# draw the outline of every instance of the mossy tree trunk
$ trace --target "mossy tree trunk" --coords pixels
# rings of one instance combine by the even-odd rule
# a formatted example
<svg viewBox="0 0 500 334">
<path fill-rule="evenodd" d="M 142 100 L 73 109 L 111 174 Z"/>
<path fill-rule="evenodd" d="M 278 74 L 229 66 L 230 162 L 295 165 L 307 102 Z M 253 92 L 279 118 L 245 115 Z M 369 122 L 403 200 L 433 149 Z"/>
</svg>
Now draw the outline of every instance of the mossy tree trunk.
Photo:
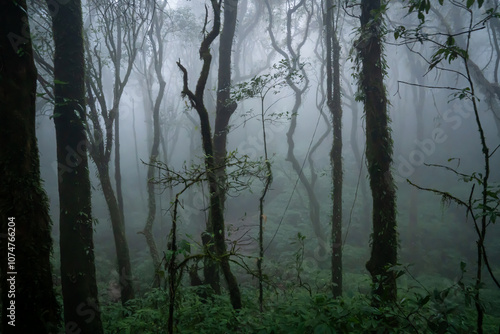
<svg viewBox="0 0 500 334">
<path fill-rule="evenodd" d="M 366 121 L 366 127 L 367 143 L 366 152 L 373 202 L 373 214 L 372 219 L 373 227 L 371 255 L 366 267 L 372 276 L 373 286 L 373 302 L 375 306 L 396 301 L 397 294 L 396 273 L 390 269 L 397 263 L 396 199 L 395 186 L 390 168 L 392 161 L 392 140 L 390 135 L 389 118 L 387 108 L 387 99 L 383 81 L 385 74 L 382 43 L 384 30 L 381 0 L 361 0 L 361 35 L 357 43 L 358 55 L 362 66 L 359 83 L 363 98 Z"/>
<path fill-rule="evenodd" d="M 54 92 L 55 98 L 54 119 L 56 131 L 57 155 L 59 170 L 60 234 L 61 268 L 61 278 L 64 306 L 65 331 L 80 330 L 84 333 L 102 333 L 95 272 L 93 245 L 93 223 L 91 213 L 91 191 L 89 177 L 87 154 L 87 142 L 85 130 L 86 123 L 84 79 L 85 75 L 81 1 L 75 0 L 59 6 L 57 14 L 52 17 L 52 28 L 55 45 L 54 68 Z M 48 1 L 49 7 L 52 2 Z"/>
<path fill-rule="evenodd" d="M 35 105 L 37 72 L 33 60 L 33 55 L 25 1 L 5 0 L 0 5 L 0 115 L 2 119 L 0 129 L 0 172 L 2 176 L 0 186 L 0 236 L 2 309 L 1 332 L 6 334 L 13 333 L 56 333 L 60 324 L 60 308 L 54 295 L 50 258 L 52 249 L 51 228 L 52 223 L 48 211 L 48 201 L 40 179 L 40 170 L 39 155 L 35 130 Z M 15 317 L 8 317 L 14 307 Z"/>
<path fill-rule="evenodd" d="M 215 166 L 224 166 L 227 153 L 227 136 L 229 129 L 229 121 L 237 106 L 235 102 L 230 102 L 231 70 L 232 49 L 237 19 L 238 0 L 224 0 L 224 17 L 223 28 L 220 37 L 217 102 L 216 107 L 216 115 L 213 139 L 215 163 Z M 217 220 L 213 220 L 213 227 L 215 232 L 215 245 L 219 255 L 222 256 L 220 265 L 229 289 L 232 304 L 235 309 L 241 308 L 241 297 L 237 281 L 230 268 L 225 241 L 225 224 L 224 217 L 226 193 L 226 184 L 227 180 L 225 168 L 217 168 L 216 176 L 217 178 L 217 192 L 216 196 L 219 198 L 220 216 Z"/>
<path fill-rule="evenodd" d="M 330 154 L 330 158 L 332 169 L 333 195 L 332 218 L 332 229 L 331 233 L 332 241 L 332 293 L 335 298 L 342 296 L 342 186 L 343 180 L 342 157 L 342 112 L 340 88 L 340 46 L 337 37 L 337 33 L 336 24 L 333 16 L 335 7 L 332 0 L 327 0 L 325 17 L 326 31 L 327 81 L 327 103 L 332 116 L 333 138 L 332 148 Z"/>
</svg>

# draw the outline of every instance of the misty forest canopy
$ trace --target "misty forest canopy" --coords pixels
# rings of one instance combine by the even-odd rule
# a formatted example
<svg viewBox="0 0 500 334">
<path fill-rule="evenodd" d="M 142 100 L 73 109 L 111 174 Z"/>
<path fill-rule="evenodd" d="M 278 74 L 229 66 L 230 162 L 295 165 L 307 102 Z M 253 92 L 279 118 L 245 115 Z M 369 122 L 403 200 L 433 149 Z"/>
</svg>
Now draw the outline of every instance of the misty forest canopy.
<svg viewBox="0 0 500 334">
<path fill-rule="evenodd" d="M 497 221 L 500 209 L 500 82 L 500 2 L 493 0 L 390 0 L 192 0 L 188 1 L 112 0 L 7 0 L 0 7 L 0 97 L 2 104 L 2 146 L 0 150 L 2 242 L 2 333 L 62 333 L 500 333 L 500 231 Z M 14 286 L 7 268 L 17 268 Z"/>
</svg>

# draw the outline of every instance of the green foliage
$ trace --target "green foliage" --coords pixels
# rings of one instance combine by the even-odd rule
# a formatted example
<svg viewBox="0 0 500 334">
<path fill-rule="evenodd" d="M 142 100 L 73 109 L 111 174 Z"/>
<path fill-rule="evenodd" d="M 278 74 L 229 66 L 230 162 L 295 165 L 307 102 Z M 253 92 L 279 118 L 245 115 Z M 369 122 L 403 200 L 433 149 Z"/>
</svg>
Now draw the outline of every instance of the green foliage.
<svg viewBox="0 0 500 334">
<path fill-rule="evenodd" d="M 167 317 L 168 297 L 167 293 L 161 290 L 155 289 L 148 293 L 144 297 L 129 301 L 125 307 L 120 304 L 115 304 L 107 305 L 102 307 L 102 317 L 103 327 L 106 333 L 125 334 L 149 334 L 164 333 L 167 323 Z"/>
<path fill-rule="evenodd" d="M 273 65 L 271 69 L 271 73 L 255 76 L 248 81 L 238 84 L 231 90 L 232 94 L 232 99 L 238 102 L 245 99 L 258 97 L 263 99 L 270 91 L 275 95 L 280 93 L 281 88 L 286 87 L 288 83 L 299 84 L 304 78 L 300 71 L 305 64 L 300 64 L 299 70 L 294 70 L 286 59 L 281 59 L 278 63 Z"/>
<path fill-rule="evenodd" d="M 424 24 L 426 16 L 431 8 L 432 4 L 430 0 L 408 0 L 408 13 L 417 12 L 418 19 Z M 477 2 L 474 0 L 465 0 L 460 1 L 466 3 L 466 8 L 469 9 Z M 478 8 L 481 8 L 485 0 L 477 0 Z M 439 5 L 444 6 L 444 0 L 438 0 Z"/>
<path fill-rule="evenodd" d="M 400 291 L 400 298 L 394 307 L 372 307 L 369 294 L 359 293 L 339 299 L 333 299 L 328 292 L 319 292 L 310 295 L 305 289 L 298 290 L 291 296 L 285 297 L 285 291 L 274 293 L 267 289 L 264 308 L 264 312 L 260 313 L 256 300 L 256 290 L 252 288 L 243 288 L 242 295 L 245 307 L 237 313 L 233 310 L 227 296 L 212 295 L 208 298 L 200 297 L 202 287 L 180 287 L 176 321 L 177 331 L 181 333 L 314 333 L 444 333 L 473 333 L 474 326 L 473 311 L 473 303 L 467 303 L 468 298 L 474 295 L 474 286 L 460 279 L 458 283 L 427 291 L 422 282 L 411 280 L 421 287 L 411 287 L 404 291 Z M 152 290 L 142 298 L 131 301 L 124 307 L 118 304 L 103 306 L 103 324 L 107 333 L 165 333 L 168 304 L 168 292 L 161 290 Z M 492 328 L 499 319 L 490 316 L 489 322 Z M 465 272 L 465 265 L 461 265 L 462 271 Z"/>
</svg>

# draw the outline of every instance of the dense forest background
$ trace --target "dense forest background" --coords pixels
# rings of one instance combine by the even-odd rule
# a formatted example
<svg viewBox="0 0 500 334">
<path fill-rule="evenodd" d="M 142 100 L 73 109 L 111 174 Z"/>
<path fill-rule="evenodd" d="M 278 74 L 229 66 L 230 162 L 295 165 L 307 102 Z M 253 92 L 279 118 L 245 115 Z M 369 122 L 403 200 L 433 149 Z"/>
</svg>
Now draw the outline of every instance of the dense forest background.
<svg viewBox="0 0 500 334">
<path fill-rule="evenodd" d="M 2 188 L 2 233 L 7 233 L 8 217 L 16 215 L 16 252 L 2 238 L 2 333 L 16 332 L 7 325 L 7 258 L 15 252 L 18 269 L 17 294 L 52 292 L 24 309 L 18 300 L 17 321 L 34 316 L 43 320 L 26 322 L 26 332 L 55 333 L 500 333 L 500 230 L 496 221 L 499 212 L 500 74 L 500 21 L 498 0 L 478 1 L 193 0 L 189 1 L 29 0 L 2 7 L 2 50 L 15 50 L 11 57 L 3 56 L 0 70 L 1 100 L 14 99 L 2 109 L 2 117 L 32 98 L 32 120 L 8 118 L 3 128 L 2 171 L 6 176 Z M 37 68 L 30 72 L 36 80 L 36 101 L 32 85 L 15 85 L 15 76 L 6 70 L 26 58 Z M 24 147 L 37 147 L 39 152 L 26 171 L 9 156 L 28 157 Z M 34 130 L 22 136 L 12 124 L 36 124 L 36 141 L 26 144 Z M 22 184 L 42 196 L 40 200 L 24 190 L 14 197 L 7 193 Z M 30 209 L 36 218 L 50 210 L 44 225 L 22 215 Z M 49 284 L 30 288 L 32 277 Z M 33 271 L 29 259 L 42 268 Z"/>
</svg>

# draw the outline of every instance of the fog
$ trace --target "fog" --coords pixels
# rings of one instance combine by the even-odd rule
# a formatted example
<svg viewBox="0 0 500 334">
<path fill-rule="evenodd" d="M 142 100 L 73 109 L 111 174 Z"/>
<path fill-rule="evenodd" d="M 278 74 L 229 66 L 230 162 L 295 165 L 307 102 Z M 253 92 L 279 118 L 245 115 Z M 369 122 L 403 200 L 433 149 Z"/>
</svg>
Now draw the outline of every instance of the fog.
<svg viewBox="0 0 500 334">
<path fill-rule="evenodd" d="M 419 27 L 419 18 L 400 2 L 390 2 L 385 13 L 384 76 L 393 145 L 392 171 L 397 192 L 398 263 L 407 271 L 398 281 L 402 292 L 419 283 L 430 289 L 450 286 L 463 278 L 473 281 L 477 259 L 477 234 L 469 212 L 452 202 L 442 201 L 439 194 L 418 189 L 408 183 L 449 193 L 465 202 L 481 196 L 480 183 L 471 195 L 473 182 L 463 182 L 467 175 L 485 172 L 480 134 L 470 94 L 464 59 L 443 59 L 434 65 L 439 47 L 446 44 L 447 35 L 453 34 L 457 48 L 468 48 L 469 69 L 472 73 L 479 117 L 491 157 L 489 183 L 498 190 L 500 157 L 496 149 L 500 143 L 500 116 L 498 88 L 499 61 L 498 42 L 498 17 L 482 24 L 486 9 L 498 5 L 497 1 L 486 1 L 483 7 L 472 6 L 472 19 L 466 10 L 446 2 L 443 7 L 436 2 L 415 38 L 408 35 L 395 39 L 394 33 L 402 25 L 408 31 Z M 291 114 L 297 95 L 286 83 L 271 87 L 263 99 L 258 96 L 238 100 L 236 112 L 230 117 L 227 150 L 256 162 L 265 155 L 260 106 L 265 110 L 266 142 L 274 179 L 265 198 L 264 250 L 263 270 L 272 280 L 296 282 L 296 254 L 300 244 L 298 234 L 303 235 L 302 282 L 315 291 L 322 291 L 329 281 L 331 246 L 332 185 L 330 154 L 333 139 L 331 115 L 326 102 L 324 24 L 319 1 L 306 1 L 292 16 L 289 50 L 286 46 L 286 11 L 299 1 L 269 1 L 273 14 L 273 26 L 269 26 L 269 11 L 261 0 L 240 0 L 232 56 L 232 94 L 242 82 L 278 72 L 272 67 L 285 57 L 272 46 L 269 29 L 273 32 L 276 45 L 297 65 L 297 72 L 305 76 L 296 84 L 303 92 L 297 114 Z M 372 202 L 365 150 L 365 119 L 362 103 L 357 98 L 356 46 L 363 41 L 359 38 L 359 5 L 345 1 L 335 10 L 336 26 L 340 48 L 340 71 L 342 110 L 342 161 L 343 165 L 342 218 L 344 295 L 351 296 L 370 291 L 370 276 L 364 265 L 370 257 Z M 153 62 L 153 47 L 147 31 L 154 31 L 154 23 L 148 15 L 134 43 L 138 50 L 119 102 L 120 158 L 125 230 L 129 246 L 135 287 L 139 296 L 149 291 L 153 282 L 154 268 L 143 231 L 148 215 L 148 168 L 153 140 L 153 108 L 160 88 Z M 160 106 L 160 139 L 158 160 L 177 171 L 205 166 L 200 119 L 188 98 L 182 96 L 183 78 L 176 61 L 187 69 L 189 88 L 194 91 L 202 66 L 198 51 L 205 32 L 213 25 L 209 1 L 193 0 L 158 3 L 157 14 L 162 23 L 161 34 L 163 56 L 161 73 L 165 82 L 164 96 Z M 233 247 L 247 265 L 253 268 L 258 255 L 259 201 L 264 185 L 263 180 L 255 177 L 248 186 L 229 190 L 225 205 L 226 244 Z M 42 176 L 49 199 L 53 226 L 55 275 L 59 275 L 59 231 L 58 168 L 52 102 L 38 98 L 37 131 Z M 92 188 L 92 212 L 95 223 L 94 241 L 98 284 L 102 300 L 107 303 L 106 285 L 118 279 L 112 225 L 95 163 L 89 159 Z M 206 182 L 197 182 L 180 195 L 177 237 L 191 244 L 191 254 L 202 252 L 201 239 L 209 214 L 209 189 Z M 114 101 L 115 68 L 107 48 L 102 14 L 94 1 L 83 4 L 85 34 L 96 66 L 98 54 L 102 65 L 102 95 L 110 111 Z M 161 258 L 167 251 L 175 197 L 184 188 L 157 182 L 154 187 L 156 206 L 153 233 Z M 45 10 L 34 1 L 29 13 L 35 47 L 43 58 L 50 59 L 50 35 L 43 17 Z M 220 42 L 218 37 L 209 48 L 213 57 L 204 95 L 204 102 L 214 131 Z M 319 203 L 320 228 L 327 241 L 328 254 L 320 254 L 318 240 L 310 219 L 310 196 L 304 186 L 301 176 L 311 184 Z M 493 273 L 500 277 L 500 229 L 493 222 L 488 225 L 485 243 Z M 498 314 L 500 295 L 486 271 L 484 277 L 488 314 Z M 296 121 L 293 152 L 301 168 L 300 176 L 290 163 L 287 136 L 293 117 Z M 257 279 L 235 264 L 231 265 L 242 287 L 256 287 Z M 119 77 L 124 78 L 131 55 L 124 36 Z M 109 169 L 111 181 L 116 192 L 114 146 L 113 142 Z M 40 75 L 50 82 L 52 75 L 37 61 Z M 153 181 L 162 177 L 162 171 L 155 168 Z M 467 37 L 470 17 L 475 31 Z M 124 17 L 139 8 L 122 9 Z M 467 264 L 467 272 L 461 271 L 461 261 Z M 208 15 L 205 29 L 205 4 Z"/>
</svg>

